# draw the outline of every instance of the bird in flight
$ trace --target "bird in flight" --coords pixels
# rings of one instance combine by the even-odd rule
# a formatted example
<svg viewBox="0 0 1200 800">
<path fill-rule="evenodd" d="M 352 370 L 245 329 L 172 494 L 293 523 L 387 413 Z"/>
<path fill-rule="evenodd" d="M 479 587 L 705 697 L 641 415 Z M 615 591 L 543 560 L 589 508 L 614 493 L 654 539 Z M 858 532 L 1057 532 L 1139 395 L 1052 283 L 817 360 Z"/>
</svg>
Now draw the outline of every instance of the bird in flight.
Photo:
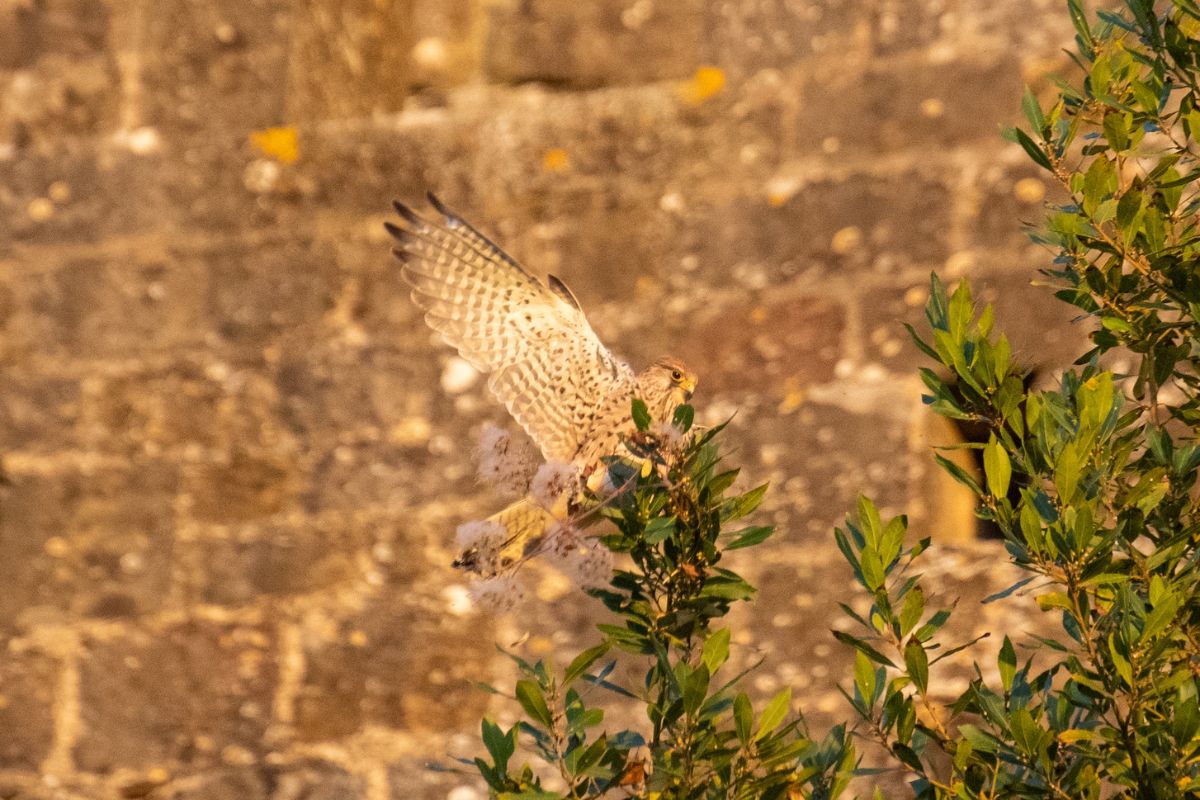
<svg viewBox="0 0 1200 800">
<path fill-rule="evenodd" d="M 397 245 L 393 252 L 402 261 L 402 273 L 428 325 L 477 369 L 490 375 L 488 386 L 537 445 L 545 461 L 569 463 L 581 477 L 604 476 L 604 457 L 619 454 L 623 440 L 637 430 L 631 418 L 631 400 L 641 398 L 654 420 L 669 420 L 675 408 L 689 400 L 697 384 L 697 376 L 678 359 L 664 356 L 639 373 L 609 351 L 593 331 L 572 291 L 554 274 L 542 282 L 431 194 L 427 195 L 437 217 L 425 217 L 399 201 L 393 202 L 401 223 L 384 223 Z M 565 506 L 548 509 L 526 495 L 487 520 L 504 528 L 503 546 L 489 564 L 467 548 L 454 565 L 482 573 L 494 572 L 530 553 L 552 525 L 566 514 Z"/>
</svg>

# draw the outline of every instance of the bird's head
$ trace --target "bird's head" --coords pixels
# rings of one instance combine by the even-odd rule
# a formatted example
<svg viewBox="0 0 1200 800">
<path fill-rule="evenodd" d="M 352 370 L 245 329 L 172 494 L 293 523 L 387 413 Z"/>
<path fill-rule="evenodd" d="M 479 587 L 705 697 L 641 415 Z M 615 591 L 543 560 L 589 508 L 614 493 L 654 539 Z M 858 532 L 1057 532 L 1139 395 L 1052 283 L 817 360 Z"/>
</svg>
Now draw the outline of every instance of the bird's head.
<svg viewBox="0 0 1200 800">
<path fill-rule="evenodd" d="M 653 415 L 660 419 L 669 417 L 675 407 L 689 401 L 697 385 L 697 375 L 678 359 L 673 357 L 664 357 L 659 359 L 639 376 L 639 384 L 641 389 Z"/>
</svg>

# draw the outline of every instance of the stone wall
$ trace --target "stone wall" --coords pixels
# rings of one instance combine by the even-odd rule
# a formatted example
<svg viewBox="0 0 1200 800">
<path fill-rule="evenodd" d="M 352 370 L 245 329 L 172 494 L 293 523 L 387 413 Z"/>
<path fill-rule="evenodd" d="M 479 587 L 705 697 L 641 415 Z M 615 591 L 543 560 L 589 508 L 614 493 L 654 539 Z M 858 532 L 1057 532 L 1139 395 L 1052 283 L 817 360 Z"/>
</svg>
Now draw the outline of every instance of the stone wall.
<svg viewBox="0 0 1200 800">
<path fill-rule="evenodd" d="M 1057 0 L 392 0 L 0 0 L 0 451 L 8 480 L 0 500 L 0 798 L 475 798 L 470 778 L 425 770 L 425 761 L 473 755 L 479 716 L 512 714 L 470 682 L 508 679 L 497 641 L 538 657 L 588 642 L 597 609 L 552 573 L 537 570 L 530 609 L 500 621 L 473 612 L 450 562 L 453 526 L 502 502 L 474 482 L 471 431 L 505 415 L 425 329 L 390 258 L 382 224 L 393 196 L 416 202 L 431 188 L 535 270 L 559 274 L 576 290 L 600 336 L 639 365 L 663 351 L 679 353 L 702 374 L 697 406 L 708 421 L 738 412 L 728 438 L 750 478 L 776 486 L 764 513 L 782 533 L 740 568 L 763 589 L 755 607 L 739 612 L 741 660 L 768 659 L 750 681 L 759 694 L 791 682 L 816 726 L 843 712 L 831 682 L 845 660 L 827 632 L 849 584 L 829 531 L 862 490 L 944 540 L 936 563 L 949 598 L 1005 584 L 994 544 L 971 542 L 969 510 L 930 469 L 929 444 L 953 438 L 922 412 L 902 320 L 918 320 L 930 270 L 975 279 L 1027 361 L 1052 369 L 1075 350 L 1066 311 L 1029 282 L 1047 256 L 1026 242 L 1019 221 L 1037 219 L 1047 188 L 997 131 L 1015 120 L 1022 84 L 1065 69 L 1070 23 Z M 990 606 L 964 614 L 963 633 L 1012 620 Z"/>
</svg>

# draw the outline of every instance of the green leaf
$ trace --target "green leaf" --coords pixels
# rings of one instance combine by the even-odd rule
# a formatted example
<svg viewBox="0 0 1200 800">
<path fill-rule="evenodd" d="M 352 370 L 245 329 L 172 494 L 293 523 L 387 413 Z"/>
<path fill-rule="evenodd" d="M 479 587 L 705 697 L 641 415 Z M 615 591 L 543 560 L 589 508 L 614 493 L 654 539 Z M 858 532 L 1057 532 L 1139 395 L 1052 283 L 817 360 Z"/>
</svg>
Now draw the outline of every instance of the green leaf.
<svg viewBox="0 0 1200 800">
<path fill-rule="evenodd" d="M 1002 498 L 1007 496 L 1011 475 L 1011 464 L 1006 450 L 1000 445 L 995 436 L 991 435 L 983 453 L 984 467 L 988 488 L 992 496 L 996 498 Z"/>
<path fill-rule="evenodd" d="M 1020 580 L 1000 591 L 988 596 L 981 601 L 981 604 L 988 604 L 1007 597 L 1017 590 L 1037 579 L 1038 576 L 1032 576 Z M 1036 513 L 1031 506 L 1023 506 L 1022 513 L 1022 522 L 1024 522 L 1025 511 L 1028 510 L 1036 521 Z"/>
<path fill-rule="evenodd" d="M 648 430 L 651 423 L 651 419 L 645 402 L 639 398 L 632 399 L 632 418 L 638 430 L 643 432 Z"/>
<path fill-rule="evenodd" d="M 760 716 L 758 728 L 753 739 L 758 741 L 773 732 L 783 721 L 790 707 L 792 692 L 791 686 L 781 690 L 770 700 Z"/>
<path fill-rule="evenodd" d="M 926 652 L 920 641 L 914 638 L 909 640 L 904 651 L 905 662 L 908 674 L 921 693 L 925 694 L 928 690 L 928 670 L 929 664 Z"/>
<path fill-rule="evenodd" d="M 970 744 L 973 750 L 982 752 L 993 753 L 997 751 L 998 741 L 996 738 L 974 726 L 969 724 L 963 724 L 959 726 L 959 732 Z"/>
<path fill-rule="evenodd" d="M 690 672 L 682 683 L 683 693 L 683 707 L 687 714 L 695 714 L 701 707 L 706 699 L 710 678 L 710 673 L 706 665 L 702 663 Z"/>
<path fill-rule="evenodd" d="M 691 428 L 694 421 L 694 408 L 690 405 L 685 404 L 678 406 L 675 410 L 673 420 L 673 425 L 686 433 Z"/>
<path fill-rule="evenodd" d="M 1130 148 L 1130 120 L 1129 115 L 1118 112 L 1105 114 L 1102 127 L 1109 145 L 1117 152 L 1122 152 Z"/>
<path fill-rule="evenodd" d="M 865 586 L 870 592 L 874 593 L 883 586 L 886 578 L 885 569 L 880 554 L 875 546 L 868 544 L 863 551 L 860 564 Z"/>
<path fill-rule="evenodd" d="M 860 651 L 856 651 L 855 658 L 854 672 L 855 686 L 868 708 L 873 704 L 876 688 L 876 678 L 875 669 L 870 659 Z"/>
<path fill-rule="evenodd" d="M 1175 618 L 1182 604 L 1180 596 L 1173 591 L 1167 591 L 1155 604 L 1153 610 L 1147 615 L 1140 639 L 1144 641 L 1148 641 L 1164 631 Z"/>
<path fill-rule="evenodd" d="M 604 642 L 582 652 L 574 658 L 565 671 L 562 685 L 565 689 L 585 673 L 598 659 L 608 652 L 611 646 L 608 642 Z"/>
<path fill-rule="evenodd" d="M 731 469 L 713 476 L 708 482 L 707 487 L 712 497 L 718 496 L 732 485 L 741 470 L 737 469 Z"/>
<path fill-rule="evenodd" d="M 1074 496 L 1080 474 L 1080 459 L 1074 442 L 1069 442 L 1061 450 L 1055 464 L 1054 480 L 1059 496 L 1064 503 L 1069 503 Z"/>
<path fill-rule="evenodd" d="M 998 660 L 998 666 L 1004 691 L 1007 693 L 1011 690 L 1016 668 L 1016 657 L 1014 648 L 1008 636 L 1006 635 L 999 653 Z"/>
<path fill-rule="evenodd" d="M 1046 153 L 1023 131 L 1019 129 L 1013 129 L 1013 134 L 1017 142 L 1025 151 L 1030 158 L 1035 163 L 1047 170 L 1053 171 L 1053 165 Z"/>
<path fill-rule="evenodd" d="M 728 658 L 731 630 L 727 627 L 712 632 L 704 643 L 702 654 L 702 661 L 707 668 L 710 675 L 715 674 Z"/>
<path fill-rule="evenodd" d="M 919 585 L 913 587 L 905 596 L 900 613 L 901 636 L 905 636 L 919 623 L 925 607 L 925 597 L 922 589 Z"/>
<path fill-rule="evenodd" d="M 913 636 L 920 641 L 925 642 L 945 624 L 951 616 L 951 612 L 947 609 L 941 609 L 932 615 L 930 619 L 915 632 Z"/>
<path fill-rule="evenodd" d="M 731 533 L 732 540 L 725 546 L 725 550 L 735 550 L 760 544 L 773 534 L 775 530 L 774 526 L 754 526 Z"/>
<path fill-rule="evenodd" d="M 665 540 L 673 534 L 675 530 L 676 518 L 673 516 L 657 517 L 650 520 L 645 527 L 643 536 L 646 543 L 652 545 L 656 545 Z"/>
<path fill-rule="evenodd" d="M 497 772 L 502 776 L 506 773 L 508 763 L 515 751 L 517 740 L 517 727 L 513 727 L 509 731 L 505 732 L 489 718 L 485 716 L 481 724 L 482 740 L 492 759 Z"/>
<path fill-rule="evenodd" d="M 769 485 L 764 483 L 729 501 L 723 515 L 725 519 L 735 519 L 746 516 L 755 510 L 761 503 Z"/>
<path fill-rule="evenodd" d="M 1115 670 L 1127 686 L 1132 687 L 1134 683 L 1132 666 L 1128 658 L 1128 652 L 1125 646 L 1115 634 L 1109 634 L 1107 641 L 1109 650 Z"/>
<path fill-rule="evenodd" d="M 753 714 L 751 702 L 745 692 L 739 692 L 735 698 L 733 709 L 736 735 L 743 745 L 748 744 L 750 740 L 753 720 Z"/>
<path fill-rule="evenodd" d="M 982 494 L 982 491 L 975 479 L 970 476 L 965 469 L 947 459 L 939 454 L 935 454 L 935 461 L 957 481 L 970 489 L 977 495 Z"/>
<path fill-rule="evenodd" d="M 1074 610 L 1069 598 L 1065 594 L 1057 592 L 1047 592 L 1036 597 L 1036 602 L 1043 611 L 1047 611 L 1053 608 L 1058 608 L 1070 612 Z"/>
<path fill-rule="evenodd" d="M 700 593 L 701 597 L 712 597 L 730 600 L 739 600 L 748 598 L 754 594 L 755 589 L 742 578 L 731 573 L 711 575 L 706 579 Z"/>
<path fill-rule="evenodd" d="M 1036 97 L 1030 89 L 1026 86 L 1022 100 L 1022 108 L 1026 118 L 1034 132 L 1040 136 L 1045 126 L 1045 119 L 1039 103 Z"/>
<path fill-rule="evenodd" d="M 1100 205 L 1116 188 L 1116 179 L 1115 166 L 1104 157 L 1094 159 L 1084 176 L 1082 191 L 1083 195 L 1082 204 L 1084 211 L 1093 217 L 1097 216 L 1097 210 Z M 1116 213 L 1115 205 L 1111 212 Z"/>
<path fill-rule="evenodd" d="M 516 697 L 525 711 L 530 717 L 548 728 L 552 726 L 552 717 L 543 693 L 537 683 L 531 680 L 519 680 L 516 685 Z"/>
<path fill-rule="evenodd" d="M 868 543 L 878 545 L 881 539 L 882 531 L 881 519 L 875 504 L 867 497 L 860 495 L 857 501 L 858 518 Z"/>
<path fill-rule="evenodd" d="M 831 630 L 834 637 L 840 641 L 851 646 L 872 660 L 879 664 L 894 668 L 896 666 L 890 659 L 868 643 L 859 638 L 845 632 L 836 630 Z"/>
</svg>

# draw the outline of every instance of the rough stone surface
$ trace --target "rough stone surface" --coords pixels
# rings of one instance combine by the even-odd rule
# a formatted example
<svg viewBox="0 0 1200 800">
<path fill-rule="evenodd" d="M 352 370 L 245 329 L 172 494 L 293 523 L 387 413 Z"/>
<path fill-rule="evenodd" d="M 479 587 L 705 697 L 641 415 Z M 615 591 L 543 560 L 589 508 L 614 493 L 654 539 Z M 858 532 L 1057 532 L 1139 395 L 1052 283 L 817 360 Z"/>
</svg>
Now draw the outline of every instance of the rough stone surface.
<svg viewBox="0 0 1200 800">
<path fill-rule="evenodd" d="M 1046 258 L 1021 232 L 1056 191 L 995 133 L 1016 120 L 1022 83 L 1043 88 L 1072 32 L 1059 0 L 1013 0 L 987 5 L 951 0 L 570 1 L 368 0 L 0 0 L 0 462 L 0 797 L 322 800 L 483 796 L 471 776 L 425 767 L 477 754 L 480 715 L 511 723 L 515 706 L 473 685 L 511 683 L 513 666 L 493 646 L 561 661 L 595 640 L 602 611 L 549 567 L 530 565 L 528 606 L 500 619 L 470 609 L 464 578 L 449 569 L 454 527 L 504 502 L 475 479 L 474 437 L 485 422 L 506 421 L 479 378 L 442 384 L 456 362 L 424 325 L 388 253 L 388 201 L 435 191 L 537 273 L 554 272 L 574 288 L 601 338 L 638 365 L 666 351 L 682 355 L 701 375 L 697 414 L 709 424 L 734 416 L 727 438 L 747 481 L 774 484 L 760 515 L 781 530 L 758 554 L 729 559 L 761 588 L 756 602 L 735 612 L 735 660 L 767 659 L 749 680 L 756 697 L 790 684 L 816 730 L 844 715 L 834 684 L 848 656 L 830 637 L 839 597 L 861 605 L 829 533 L 863 491 L 939 542 L 926 577 L 936 598 L 960 602 L 954 637 L 1021 632 L 1040 618 L 1024 597 L 979 608 L 978 599 L 1011 581 L 994 542 L 975 542 L 971 503 L 929 463 L 929 450 L 960 435 L 921 407 L 916 355 L 900 322 L 919 322 L 930 271 L 973 280 L 1013 340 L 1015 355 L 1048 376 L 1075 357 L 1083 334 L 1044 289 L 1029 285 Z M 617 703 L 606 718 L 614 725 L 642 725 L 644 715 Z M 943 676 L 951 688 L 968 673 L 951 663 Z M 627 662 L 615 674 L 640 679 Z"/>
<path fill-rule="evenodd" d="M 0 731 L 0 770 L 13 769 L 33 772 L 38 769 L 54 743 L 53 703 L 59 688 L 59 663 L 39 653 L 11 654 L 0 666 Z"/>
<path fill-rule="evenodd" d="M 208 767 L 242 760 L 260 747 L 270 720 L 277 675 L 274 635 L 268 628 L 187 622 L 158 630 L 131 629 L 128 634 L 88 645 L 80 670 L 79 689 L 83 730 L 74 750 L 74 760 L 84 771 L 106 773 L 121 765 L 139 768 L 176 764 L 188 767 Z"/>
</svg>

